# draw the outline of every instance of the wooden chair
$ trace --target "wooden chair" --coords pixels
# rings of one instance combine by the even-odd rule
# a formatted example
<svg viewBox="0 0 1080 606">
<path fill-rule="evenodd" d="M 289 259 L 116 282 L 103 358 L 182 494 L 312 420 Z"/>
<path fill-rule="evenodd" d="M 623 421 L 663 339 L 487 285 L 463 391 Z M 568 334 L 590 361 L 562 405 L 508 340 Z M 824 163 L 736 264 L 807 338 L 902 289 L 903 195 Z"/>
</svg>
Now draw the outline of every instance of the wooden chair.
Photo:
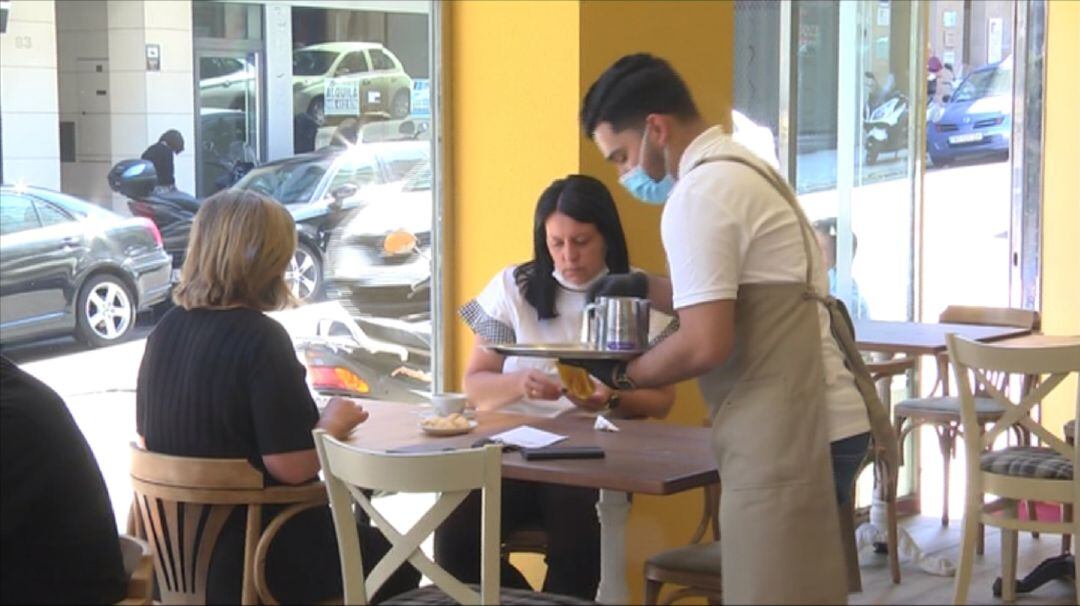
<svg viewBox="0 0 1080 606">
<path fill-rule="evenodd" d="M 947 353 L 937 357 L 937 379 L 931 393 L 937 393 L 940 389 L 940 395 L 906 400 L 896 406 L 894 412 L 897 435 L 902 453 L 903 442 L 909 434 L 922 425 L 933 426 L 938 436 L 939 445 L 943 458 L 943 492 L 942 525 L 947 527 L 949 520 L 949 506 L 950 463 L 955 453 L 957 437 L 962 433 L 959 398 L 949 396 L 949 360 Z M 1036 332 L 1040 327 L 1039 312 L 1019 309 L 957 306 L 950 306 L 938 317 L 941 323 L 1005 326 L 1030 329 Z M 1000 419 L 1006 410 L 992 398 L 980 393 L 976 398 L 976 414 L 979 421 L 978 427 L 983 427 Z M 996 385 L 1000 389 L 1007 388 L 1010 377 L 1004 374 L 997 377 Z M 1026 444 L 1028 439 L 1022 427 L 1016 427 L 1015 431 L 1021 444 Z M 983 553 L 982 531 L 980 531 L 978 553 Z"/>
<path fill-rule="evenodd" d="M 1067 443 L 1075 446 L 1076 426 L 1076 419 L 1067 422 L 1063 428 L 1063 433 Z M 1071 533 L 1062 534 L 1062 542 L 1061 553 L 1066 554 L 1070 552 L 1071 548 Z M 1062 508 L 1063 521 L 1067 522 L 1071 521 L 1074 513 L 1074 507 L 1070 504 L 1064 504 Z"/>
<path fill-rule="evenodd" d="M 980 344 L 949 334 L 948 349 L 959 391 L 967 471 L 967 484 L 960 559 L 957 570 L 954 600 L 956 604 L 966 604 L 980 523 L 1000 527 L 1002 539 L 1002 579 L 1016 579 L 1018 530 L 1033 530 L 1063 534 L 1080 532 L 1080 525 L 1075 521 L 1050 522 L 1021 519 L 1017 513 L 1017 502 L 1035 500 L 1075 505 L 1080 498 L 1080 483 L 1075 480 L 1074 471 L 1080 464 L 1080 450 L 1066 443 L 1036 422 L 1030 415 L 1031 408 L 1040 402 L 1068 376 L 1080 373 L 1080 345 L 1024 349 Z M 989 375 L 996 372 L 1037 376 L 1048 375 L 1037 387 L 1014 403 Z M 1029 432 L 1038 436 L 1047 447 L 1016 446 L 992 451 L 995 439 L 1016 424 L 1021 424 Z M 983 392 L 1004 407 L 1002 415 L 985 432 L 976 407 L 976 398 Z M 1005 581 L 1002 585 L 1002 598 L 1008 602 L 1016 601 L 1015 583 Z M 990 504 L 983 504 L 984 492 L 1000 497 Z M 1080 569 L 1074 574 L 1078 597 L 1080 593 Z M 1080 415 L 1080 392 L 1077 388 L 1075 415 Z M 1000 510 L 1004 516 L 992 515 Z"/>
<path fill-rule="evenodd" d="M 153 556 L 149 544 L 142 539 L 128 535 L 122 534 L 119 538 L 125 573 L 128 580 L 128 586 L 125 598 L 117 603 L 118 605 L 131 606 L 150 605 L 153 600 L 153 577 L 154 573 Z"/>
<path fill-rule="evenodd" d="M 722 604 L 722 587 L 719 519 L 720 484 L 713 484 L 703 488 L 704 506 L 701 519 L 688 545 L 658 553 L 648 558 L 644 566 L 645 586 L 644 602 L 648 605 L 670 604 L 680 599 L 693 596 L 705 597 L 711 604 Z M 665 584 L 677 585 L 681 587 L 672 592 L 664 601 L 660 601 L 660 594 Z M 712 540 L 703 542 L 707 532 Z"/>
<path fill-rule="evenodd" d="M 292 486 L 264 487 L 264 476 L 244 459 L 216 459 L 181 457 L 152 453 L 133 443 L 131 475 L 139 521 L 134 526 L 141 526 L 154 553 L 157 584 L 162 602 L 168 604 L 205 604 L 210 560 L 224 524 L 235 508 L 241 506 L 246 508 L 246 524 L 241 604 L 255 604 L 257 599 L 266 604 L 278 604 L 268 589 L 265 576 L 265 562 L 270 543 L 285 522 L 302 511 L 327 504 L 326 490 L 321 483 Z M 263 505 L 288 505 L 262 530 L 262 509 Z"/>
<path fill-rule="evenodd" d="M 428 604 L 453 602 L 465 604 L 591 604 L 585 600 L 552 594 L 500 588 L 501 447 L 492 445 L 485 448 L 421 454 L 395 454 L 362 450 L 342 443 L 322 430 L 314 430 L 314 436 L 323 471 L 338 540 L 345 604 L 365 604 L 401 565 L 409 562 L 432 581 L 432 585 L 407 592 L 391 599 L 393 603 Z M 477 489 L 482 490 L 481 545 L 481 578 L 479 587 L 466 585 L 451 575 L 421 551 L 421 545 L 470 493 Z M 363 489 L 408 493 L 438 493 L 436 503 L 405 533 L 400 532 L 373 506 Z M 352 509 L 354 501 L 370 518 L 392 545 L 390 550 L 365 577 L 359 540 Z"/>
</svg>

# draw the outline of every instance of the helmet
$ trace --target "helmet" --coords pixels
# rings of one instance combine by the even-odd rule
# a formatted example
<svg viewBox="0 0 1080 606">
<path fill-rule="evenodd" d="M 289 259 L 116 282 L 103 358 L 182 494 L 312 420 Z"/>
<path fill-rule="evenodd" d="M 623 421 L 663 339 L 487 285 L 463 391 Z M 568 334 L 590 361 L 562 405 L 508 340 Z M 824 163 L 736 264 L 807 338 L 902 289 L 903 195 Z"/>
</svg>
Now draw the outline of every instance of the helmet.
<svg viewBox="0 0 1080 606">
<path fill-rule="evenodd" d="M 928 69 L 931 73 L 935 73 L 941 70 L 943 66 L 941 60 L 936 56 L 931 56 L 928 61 Z"/>
</svg>

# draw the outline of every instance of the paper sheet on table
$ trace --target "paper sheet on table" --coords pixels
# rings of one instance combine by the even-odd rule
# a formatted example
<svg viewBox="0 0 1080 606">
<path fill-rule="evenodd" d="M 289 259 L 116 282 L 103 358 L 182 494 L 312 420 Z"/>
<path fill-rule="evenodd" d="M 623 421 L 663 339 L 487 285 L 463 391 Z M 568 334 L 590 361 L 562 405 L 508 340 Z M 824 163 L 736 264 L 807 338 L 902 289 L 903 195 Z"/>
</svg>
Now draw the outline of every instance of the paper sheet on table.
<svg viewBox="0 0 1080 606">
<path fill-rule="evenodd" d="M 506 412 L 546 418 L 554 418 L 569 411 L 576 409 L 575 405 L 565 397 L 562 397 L 557 400 L 535 400 L 524 398 L 500 408 L 500 412 Z"/>
<path fill-rule="evenodd" d="M 567 436 L 552 433 L 537 429 L 527 425 L 522 426 L 491 436 L 492 440 L 508 445 L 512 445 L 522 448 L 543 448 L 566 439 Z"/>
</svg>

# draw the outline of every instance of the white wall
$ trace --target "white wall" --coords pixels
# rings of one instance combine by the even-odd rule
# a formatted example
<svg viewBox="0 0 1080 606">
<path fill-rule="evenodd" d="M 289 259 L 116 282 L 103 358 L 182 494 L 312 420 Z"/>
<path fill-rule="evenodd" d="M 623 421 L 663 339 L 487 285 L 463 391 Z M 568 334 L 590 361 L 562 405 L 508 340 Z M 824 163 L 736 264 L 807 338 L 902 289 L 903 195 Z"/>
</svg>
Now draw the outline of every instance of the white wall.
<svg viewBox="0 0 1080 606">
<path fill-rule="evenodd" d="M 2 125 L 3 180 L 9 183 L 20 182 L 60 190 L 59 135 L 55 9 L 53 0 L 14 0 L 11 4 L 7 31 L 0 36 L 0 105 Z"/>
<path fill-rule="evenodd" d="M 126 0 L 107 0 L 107 41 L 109 61 L 110 133 L 110 164 L 129 158 L 136 158 L 166 130 L 175 128 L 183 134 L 187 149 L 175 160 L 177 188 L 189 192 L 195 192 L 194 135 L 194 99 L 191 1 L 187 0 L 159 0 L 152 2 L 134 2 Z M 160 71 L 146 71 L 146 44 L 159 44 L 161 52 Z M 114 208 L 121 210 L 127 203 L 120 196 L 114 196 Z"/>
<path fill-rule="evenodd" d="M 75 161 L 61 162 L 61 181 L 63 191 L 108 207 L 112 207 L 112 194 L 105 179 L 111 164 L 111 128 L 109 88 L 107 20 L 107 5 L 105 0 L 56 0 L 56 19 L 59 78 L 58 88 L 60 121 L 75 123 Z"/>
</svg>

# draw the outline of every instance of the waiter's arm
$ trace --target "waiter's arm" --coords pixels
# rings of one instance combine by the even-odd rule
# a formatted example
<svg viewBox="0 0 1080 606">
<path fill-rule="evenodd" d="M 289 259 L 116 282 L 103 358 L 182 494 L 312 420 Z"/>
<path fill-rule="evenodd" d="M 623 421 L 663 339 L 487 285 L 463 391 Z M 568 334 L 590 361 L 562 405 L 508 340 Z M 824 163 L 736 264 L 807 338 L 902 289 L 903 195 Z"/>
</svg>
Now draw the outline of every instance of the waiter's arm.
<svg viewBox="0 0 1080 606">
<path fill-rule="evenodd" d="M 658 387 L 697 377 L 724 363 L 731 354 L 734 341 L 735 299 L 723 299 L 689 306 L 678 310 L 679 328 L 675 333 L 629 364 L 627 374 L 638 387 Z M 650 299 L 652 299 L 652 283 L 650 279 Z"/>
<path fill-rule="evenodd" d="M 663 276 L 648 274 L 648 297 L 653 308 L 669 315 L 674 315 L 673 302 L 673 292 L 670 278 Z"/>
</svg>

